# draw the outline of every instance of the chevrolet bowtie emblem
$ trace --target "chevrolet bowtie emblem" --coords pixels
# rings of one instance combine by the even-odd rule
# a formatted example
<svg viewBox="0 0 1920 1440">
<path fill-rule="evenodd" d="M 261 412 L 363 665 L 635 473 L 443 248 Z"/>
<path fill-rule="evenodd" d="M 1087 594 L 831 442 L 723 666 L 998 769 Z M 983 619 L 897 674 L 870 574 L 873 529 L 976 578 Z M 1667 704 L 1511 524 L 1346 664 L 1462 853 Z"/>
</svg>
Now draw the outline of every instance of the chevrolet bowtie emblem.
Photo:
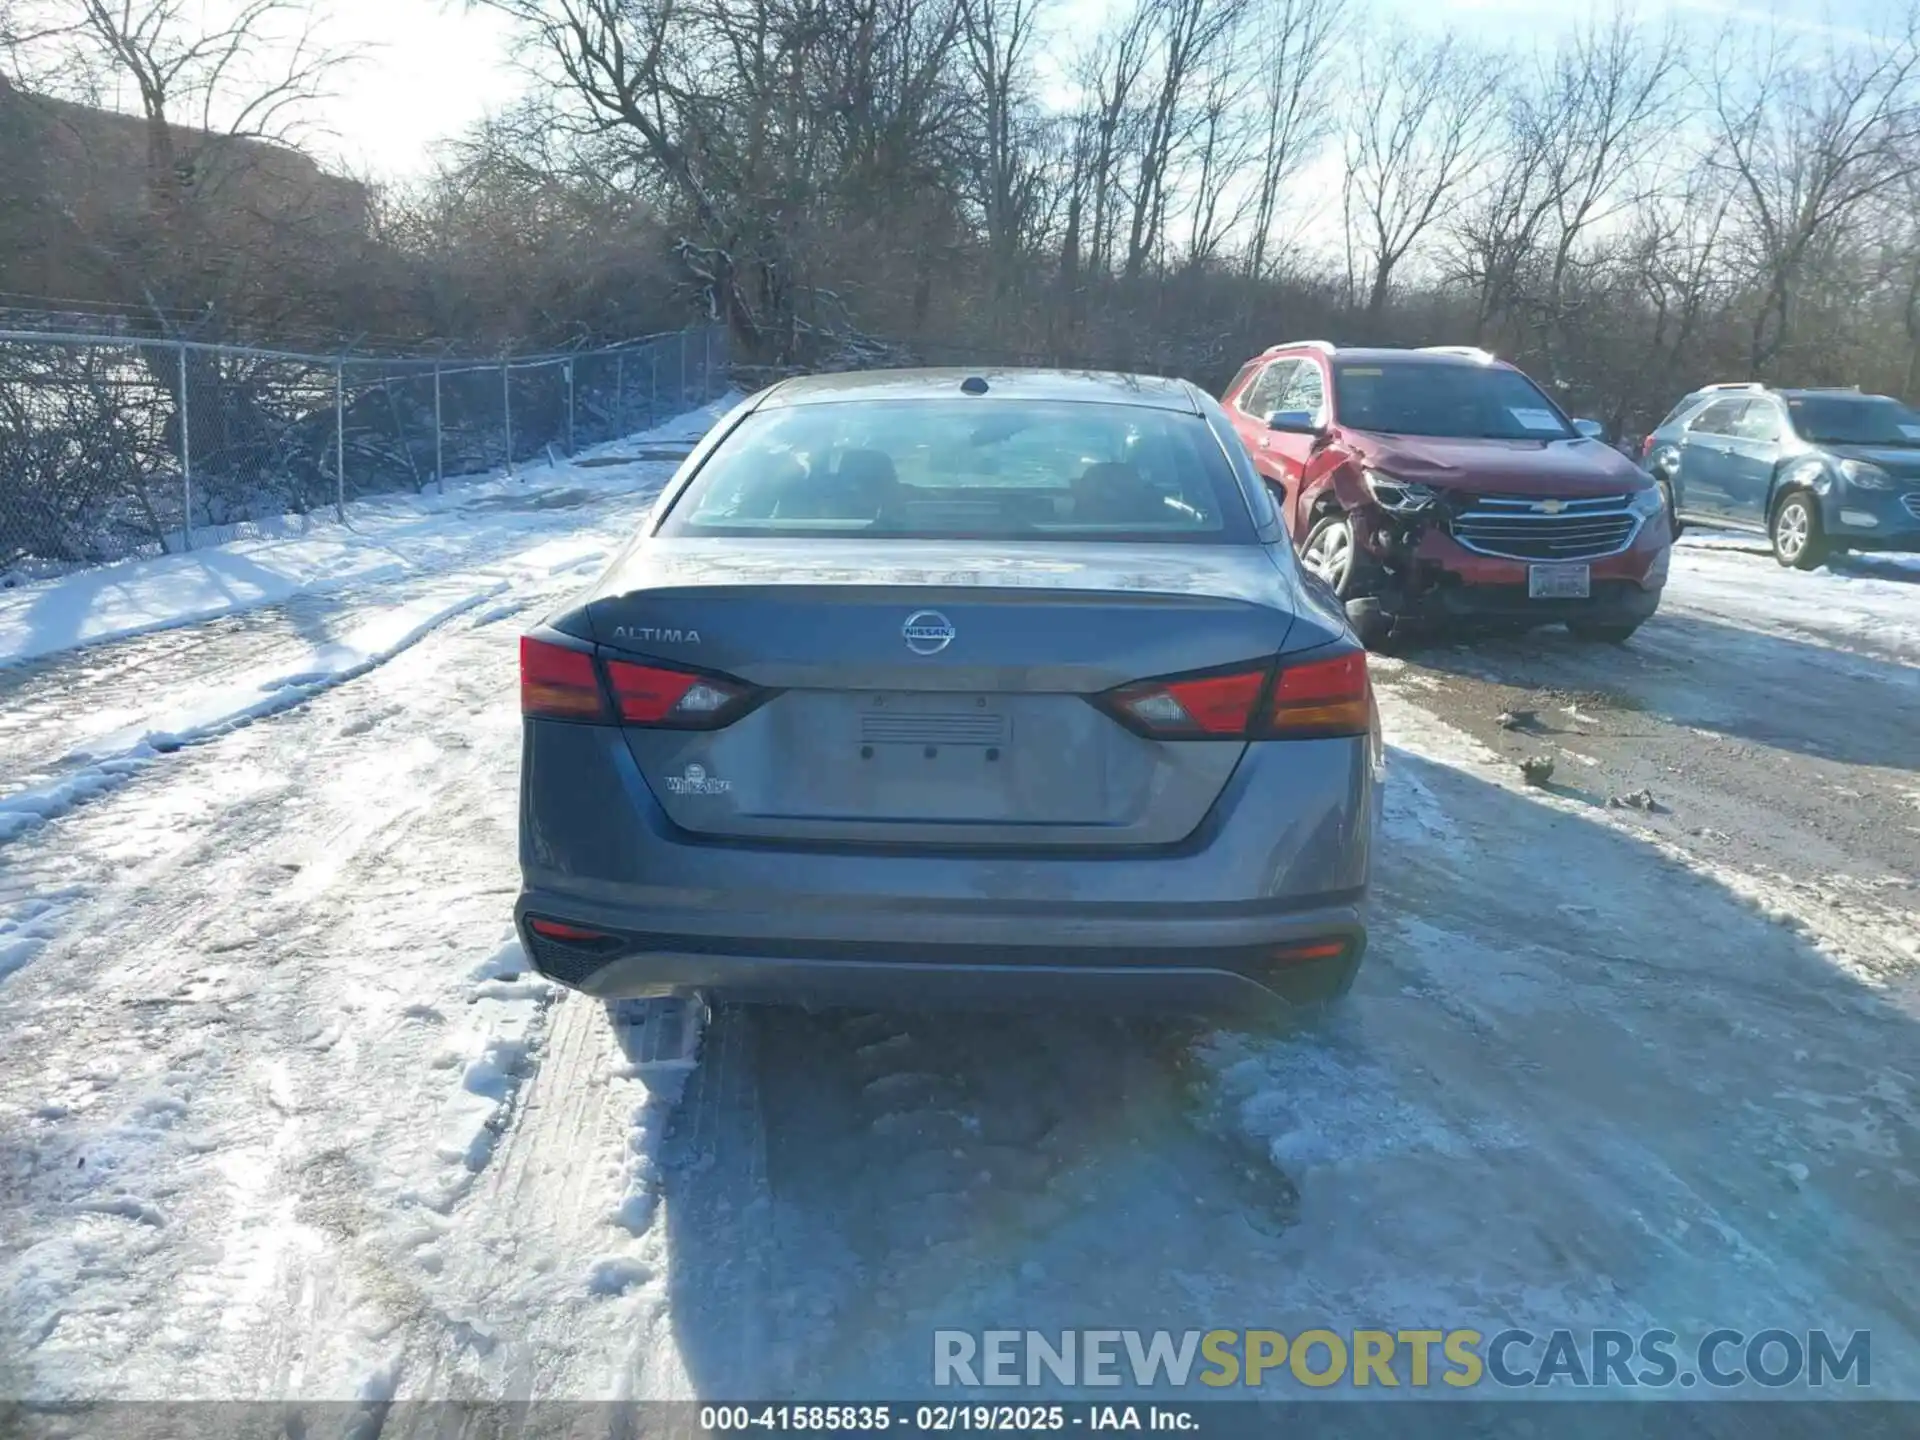
<svg viewBox="0 0 1920 1440">
<path fill-rule="evenodd" d="M 1564 502 L 1554 499 L 1549 499 L 1537 503 L 1534 508 L 1538 511 L 1550 515 L 1558 515 L 1565 507 Z"/>
</svg>

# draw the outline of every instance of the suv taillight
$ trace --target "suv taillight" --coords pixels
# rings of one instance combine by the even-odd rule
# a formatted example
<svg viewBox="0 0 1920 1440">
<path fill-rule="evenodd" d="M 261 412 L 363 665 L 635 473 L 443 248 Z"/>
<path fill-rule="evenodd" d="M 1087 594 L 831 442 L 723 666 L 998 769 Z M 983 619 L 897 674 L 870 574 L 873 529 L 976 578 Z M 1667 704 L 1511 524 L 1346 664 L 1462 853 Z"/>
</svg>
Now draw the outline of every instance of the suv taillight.
<svg viewBox="0 0 1920 1440">
<path fill-rule="evenodd" d="M 1098 703 L 1138 733 L 1161 739 L 1318 738 L 1366 734 L 1371 726 L 1371 697 L 1365 650 L 1344 650 L 1328 656 L 1163 677 L 1122 686 L 1098 696 Z"/>
<path fill-rule="evenodd" d="M 521 642 L 521 695 L 523 716 L 656 728 L 707 730 L 724 727 L 755 706 L 765 693 L 733 678 L 660 665 L 605 659 L 603 685 L 600 666 L 591 653 L 524 636 Z"/>
</svg>

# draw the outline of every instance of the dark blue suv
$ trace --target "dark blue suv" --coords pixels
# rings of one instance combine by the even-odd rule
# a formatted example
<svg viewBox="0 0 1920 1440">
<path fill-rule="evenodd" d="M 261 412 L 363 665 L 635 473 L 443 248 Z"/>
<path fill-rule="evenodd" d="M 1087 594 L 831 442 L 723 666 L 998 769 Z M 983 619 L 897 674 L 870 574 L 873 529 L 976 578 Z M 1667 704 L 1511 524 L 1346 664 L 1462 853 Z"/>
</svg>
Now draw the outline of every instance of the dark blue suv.
<svg viewBox="0 0 1920 1440">
<path fill-rule="evenodd" d="M 1857 549 L 1920 551 L 1920 413 L 1891 398 L 1850 390 L 1769 388 L 1756 384 L 1721 384 L 1698 390 L 1679 403 L 1644 441 L 1641 464 L 1662 487 L 1676 534 L 1685 521 L 1766 532 L 1781 565 L 1812 570 L 1834 552 Z"/>
</svg>

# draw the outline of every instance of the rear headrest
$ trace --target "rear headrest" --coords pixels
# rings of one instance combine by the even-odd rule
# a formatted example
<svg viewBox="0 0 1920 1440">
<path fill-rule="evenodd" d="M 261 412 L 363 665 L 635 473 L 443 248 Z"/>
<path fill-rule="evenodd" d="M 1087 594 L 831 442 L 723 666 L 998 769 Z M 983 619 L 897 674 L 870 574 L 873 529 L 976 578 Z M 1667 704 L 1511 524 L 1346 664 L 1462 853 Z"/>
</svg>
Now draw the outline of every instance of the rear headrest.
<svg viewBox="0 0 1920 1440">
<path fill-rule="evenodd" d="M 1158 498 L 1132 464 L 1124 462 L 1098 462 L 1089 466 L 1073 483 L 1076 517 L 1096 523 L 1120 523 L 1150 519 L 1158 505 Z"/>
<path fill-rule="evenodd" d="M 836 473 L 838 478 L 844 482 L 866 488 L 889 487 L 897 483 L 897 473 L 892 459 L 884 452 L 872 449 L 850 449 L 841 454 Z"/>
</svg>

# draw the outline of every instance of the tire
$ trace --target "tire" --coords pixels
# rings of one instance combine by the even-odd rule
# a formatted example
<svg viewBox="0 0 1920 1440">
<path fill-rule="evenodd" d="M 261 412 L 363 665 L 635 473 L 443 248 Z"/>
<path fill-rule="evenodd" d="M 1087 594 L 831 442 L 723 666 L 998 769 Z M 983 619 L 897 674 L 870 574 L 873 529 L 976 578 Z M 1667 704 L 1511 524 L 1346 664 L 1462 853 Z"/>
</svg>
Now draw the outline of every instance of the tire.
<svg viewBox="0 0 1920 1440">
<path fill-rule="evenodd" d="M 1388 640 L 1393 623 L 1367 591 L 1379 570 L 1355 545 L 1351 517 L 1343 511 L 1330 511 L 1314 521 L 1299 551 L 1302 567 L 1325 581 L 1345 606 L 1350 624 L 1364 646 L 1372 650 Z"/>
<path fill-rule="evenodd" d="M 1775 506 L 1769 525 L 1769 535 L 1776 560 L 1783 567 L 1807 570 L 1818 568 L 1826 560 L 1830 548 L 1823 531 L 1817 503 L 1807 491 L 1793 490 L 1783 496 Z"/>
<path fill-rule="evenodd" d="M 1685 525 L 1679 518 L 1670 480 L 1664 476 L 1657 476 L 1657 482 L 1662 494 L 1672 539 L 1677 540 L 1684 533 Z"/>
<path fill-rule="evenodd" d="M 1586 620 L 1574 620 L 1566 622 L 1569 631 L 1576 639 L 1599 643 L 1624 644 L 1640 627 L 1641 621 L 1614 622 Z"/>
</svg>

